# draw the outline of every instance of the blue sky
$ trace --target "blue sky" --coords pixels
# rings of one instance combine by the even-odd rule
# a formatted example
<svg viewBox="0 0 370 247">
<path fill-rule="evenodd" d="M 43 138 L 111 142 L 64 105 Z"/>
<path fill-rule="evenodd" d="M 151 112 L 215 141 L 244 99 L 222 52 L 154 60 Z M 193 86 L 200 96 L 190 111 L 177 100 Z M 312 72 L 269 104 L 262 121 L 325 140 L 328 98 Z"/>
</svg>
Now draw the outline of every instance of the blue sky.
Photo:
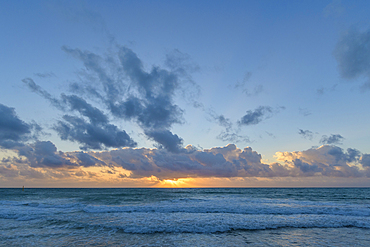
<svg viewBox="0 0 370 247">
<path fill-rule="evenodd" d="M 370 88 L 370 3 L 366 1 L 334 1 L 0 1 L 1 58 L 0 99 L 2 118 L 0 125 L 2 162 L 0 168 L 1 186 L 13 186 L 22 182 L 34 186 L 63 186 L 67 183 L 78 186 L 167 186 L 165 180 L 192 179 L 178 186 L 314 186 L 369 186 L 370 166 L 370 138 L 368 109 Z M 244 157 L 249 146 L 258 161 Z M 119 152 L 123 163 L 117 163 L 111 153 Z M 143 168 L 142 157 L 146 158 L 150 168 Z M 283 170 L 276 171 L 277 162 Z M 169 164 L 160 163 L 164 158 Z"/>
</svg>

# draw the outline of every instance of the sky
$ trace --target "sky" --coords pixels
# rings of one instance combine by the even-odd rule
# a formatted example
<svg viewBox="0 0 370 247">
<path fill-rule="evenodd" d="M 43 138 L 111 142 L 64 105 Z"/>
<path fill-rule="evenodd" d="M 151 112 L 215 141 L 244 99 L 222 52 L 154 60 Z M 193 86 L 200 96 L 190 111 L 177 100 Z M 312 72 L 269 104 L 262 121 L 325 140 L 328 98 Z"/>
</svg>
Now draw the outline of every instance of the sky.
<svg viewBox="0 0 370 247">
<path fill-rule="evenodd" d="M 325 187 L 370 186 L 370 31 L 370 1 L 323 0 L 317 1 L 270 0 L 248 1 L 81 1 L 21 1 L 0 0 L 0 51 L 0 187 L 138 187 Z"/>
</svg>

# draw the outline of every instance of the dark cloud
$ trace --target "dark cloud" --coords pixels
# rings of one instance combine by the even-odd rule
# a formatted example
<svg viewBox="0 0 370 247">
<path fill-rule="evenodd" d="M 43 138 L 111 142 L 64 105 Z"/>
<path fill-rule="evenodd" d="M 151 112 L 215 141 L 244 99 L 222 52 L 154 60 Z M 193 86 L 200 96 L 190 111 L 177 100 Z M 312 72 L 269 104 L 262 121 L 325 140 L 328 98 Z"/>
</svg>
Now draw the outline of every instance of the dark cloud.
<svg viewBox="0 0 370 247">
<path fill-rule="evenodd" d="M 108 166 L 106 163 L 92 156 L 87 153 L 81 152 L 74 152 L 73 155 L 77 160 L 76 159 L 76 163 L 80 166 L 86 167 L 99 166 Z"/>
<path fill-rule="evenodd" d="M 207 117 L 207 120 L 211 121 L 209 122 L 214 122 L 220 126 L 224 127 L 226 131 L 226 132 L 230 132 L 233 126 L 233 124 L 229 118 L 227 118 L 223 115 L 218 115 L 217 113 L 210 109 L 209 111 L 208 109 L 207 115 L 210 117 Z"/>
<path fill-rule="evenodd" d="M 304 162 L 303 161 L 299 159 L 294 159 L 293 162 L 294 166 L 299 168 L 305 175 L 313 175 L 317 172 L 323 172 L 323 168 L 319 167 L 319 165 L 317 164 L 311 164 Z"/>
<path fill-rule="evenodd" d="M 77 111 L 82 115 L 86 117 L 94 124 L 106 124 L 108 123 L 108 119 L 106 115 L 101 111 L 97 108 L 88 103 L 83 99 L 75 95 L 69 95 L 69 96 L 62 94 L 62 98 L 69 106 L 71 111 Z"/>
<path fill-rule="evenodd" d="M 124 130 L 119 130 L 115 125 L 109 124 L 98 124 L 91 122 L 86 121 L 82 118 L 68 115 L 63 115 L 63 121 L 58 121 L 54 128 L 57 132 L 62 140 L 69 140 L 75 142 L 81 143 L 80 149 L 84 150 L 91 149 L 101 149 L 113 147 L 113 148 L 126 147 L 133 147 L 137 145 Z"/>
<path fill-rule="evenodd" d="M 245 142 L 250 143 L 251 141 L 248 136 L 242 135 L 240 135 L 234 132 L 222 131 L 216 138 L 220 140 L 225 141 L 231 143 Z"/>
<path fill-rule="evenodd" d="M 157 142 L 160 146 L 160 147 L 164 147 L 166 149 L 171 152 L 177 153 L 181 151 L 182 149 L 183 140 L 177 135 L 168 130 L 152 130 L 150 131 L 146 131 L 145 134 L 150 138 Z"/>
<path fill-rule="evenodd" d="M 32 167 L 47 167 L 56 168 L 66 166 L 75 166 L 75 164 L 70 161 L 65 156 L 62 152 L 57 152 L 57 148 L 52 142 L 48 141 L 38 141 L 33 144 L 28 145 L 17 149 L 19 156 L 27 158 L 27 163 Z"/>
<path fill-rule="evenodd" d="M 357 162 L 359 159 L 361 155 L 361 154 L 358 150 L 350 148 L 348 148 L 346 153 L 339 147 L 335 146 L 331 146 L 331 148 L 332 149 L 328 150 L 328 154 L 334 157 L 336 162 L 331 165 L 339 165 L 345 162 Z"/>
<path fill-rule="evenodd" d="M 51 73 L 35 73 L 35 76 L 37 76 L 41 78 L 45 78 L 56 77 L 54 73 L 50 72 Z"/>
<path fill-rule="evenodd" d="M 4 177 L 10 178 L 14 177 L 18 177 L 20 174 L 20 173 L 16 166 L 12 165 L 13 164 L 5 165 L 0 164 L 0 175 Z"/>
<path fill-rule="evenodd" d="M 14 151 L 18 153 L 19 158 L 17 157 L 10 157 L 2 160 L 2 164 L 13 164 L 17 165 L 24 170 L 26 165 L 32 168 L 49 168 L 53 169 L 60 168 L 66 168 L 75 169 L 80 166 L 84 167 L 99 166 L 110 166 L 102 161 L 94 157 L 87 153 L 81 152 L 73 152 L 67 153 L 58 151 L 56 147 L 52 142 L 48 141 L 37 141 L 31 144 L 26 144 L 20 147 L 14 148 Z"/>
<path fill-rule="evenodd" d="M 312 140 L 313 136 L 313 132 L 312 131 L 299 129 L 299 130 L 298 134 L 302 136 L 303 138 L 307 139 Z"/>
<path fill-rule="evenodd" d="M 266 119 L 270 118 L 271 117 L 273 113 L 273 109 L 271 107 L 267 106 L 261 106 L 259 107 L 253 111 L 252 110 L 248 110 L 246 115 L 244 115 L 238 123 L 240 125 L 255 125 Z"/>
<path fill-rule="evenodd" d="M 64 51 L 82 61 L 89 74 L 89 78 L 94 77 L 97 84 L 101 84 L 101 88 L 83 85 L 74 83 L 72 86 L 78 92 L 91 95 L 101 100 L 109 111 L 112 116 L 129 121 L 132 120 L 137 122 L 149 139 L 156 141 L 161 146 L 172 151 L 179 151 L 179 146 L 181 143 L 181 138 L 171 133 L 170 129 L 173 124 L 179 124 L 183 123 L 183 110 L 175 104 L 173 99 L 176 91 L 187 91 L 181 86 L 187 82 L 193 83 L 189 74 L 199 68 L 189 61 L 188 55 L 184 54 L 177 50 L 167 55 L 165 63 L 170 70 L 163 69 L 154 65 L 148 73 L 144 68 L 143 63 L 136 54 L 131 49 L 124 47 L 119 47 L 117 53 L 104 58 L 91 52 L 63 47 Z"/>
<path fill-rule="evenodd" d="M 196 150 L 191 146 L 187 146 L 183 152 L 176 154 L 167 151 L 163 149 L 134 149 L 128 148 L 103 152 L 90 153 L 97 158 L 106 160 L 105 162 L 114 164 L 132 172 L 128 177 L 135 178 L 155 176 L 160 179 L 170 179 L 188 177 L 234 177 L 257 176 L 268 177 L 273 176 L 273 171 L 265 164 L 261 162 L 262 157 L 250 148 L 245 148 L 244 150 L 238 149 L 235 145 L 231 144 L 225 147 L 215 148 L 203 150 Z"/>
<path fill-rule="evenodd" d="M 346 160 L 349 162 L 357 162 L 359 159 L 361 155 L 361 152 L 359 150 L 351 148 L 349 148 L 347 149 Z"/>
<path fill-rule="evenodd" d="M 12 148 L 16 146 L 21 146 L 26 141 L 30 140 L 32 136 L 31 135 L 31 131 L 35 128 L 40 131 L 40 126 L 36 125 L 29 124 L 19 119 L 15 112 L 14 108 L 8 107 L 0 103 L 0 146 L 4 148 Z"/>
<path fill-rule="evenodd" d="M 100 149 L 112 147 L 116 148 L 121 147 L 134 147 L 136 144 L 127 133 L 123 130 L 118 129 L 118 127 L 109 123 L 108 117 L 99 109 L 90 104 L 84 99 L 75 95 L 68 95 L 62 94 L 60 99 L 53 97 L 39 86 L 31 79 L 24 79 L 23 81 L 34 91 L 40 94 L 52 103 L 57 108 L 64 111 L 76 112 L 83 117 L 67 115 L 67 114 L 63 116 L 63 120 L 59 120 L 54 127 L 61 139 L 80 143 L 81 144 L 80 148 L 84 150 L 91 149 Z"/>
<path fill-rule="evenodd" d="M 325 144 L 342 144 L 343 139 L 344 141 L 344 136 L 343 138 L 340 134 L 331 134 L 330 136 L 324 135 L 322 137 L 320 141 L 320 143 Z"/>
<path fill-rule="evenodd" d="M 337 44 L 334 51 L 334 55 L 338 63 L 339 70 L 342 77 L 348 79 L 354 79 L 363 76 L 370 78 L 370 32 L 369 30 L 361 32 L 361 31 L 355 29 L 351 29 L 344 35 L 341 38 Z"/>
<path fill-rule="evenodd" d="M 248 136 L 244 136 L 236 133 L 241 132 L 233 128 L 233 124 L 231 120 L 223 115 L 219 115 L 212 110 L 209 110 L 208 113 L 209 118 L 208 119 L 209 121 L 214 122 L 225 129 L 225 130 L 220 133 L 216 138 L 220 140 L 229 142 L 230 143 L 235 143 L 243 141 L 244 142 L 250 142 L 250 140 Z"/>
<path fill-rule="evenodd" d="M 4 177 L 12 177 L 23 176 L 37 178 L 57 178 L 71 176 L 98 176 L 81 170 L 80 167 L 102 167 L 102 173 L 115 174 L 119 177 L 128 179 L 149 177 L 155 176 L 159 180 L 193 177 L 264 177 L 268 178 L 275 177 L 301 177 L 316 176 L 339 177 L 370 177 L 370 156 L 366 154 L 361 156 L 358 150 L 349 148 L 346 152 L 338 146 L 324 145 L 320 147 L 298 152 L 278 152 L 276 156 L 279 163 L 266 164 L 262 162 L 262 156 L 250 147 L 239 149 L 233 144 L 221 147 L 199 150 L 190 145 L 183 148 L 182 152 L 176 153 L 163 149 L 125 148 L 99 152 L 58 152 L 54 144 L 50 142 L 38 142 L 26 145 L 17 149 L 20 159 L 3 159 L 0 165 L 0 175 Z M 127 170 L 127 174 L 120 174 L 119 167 Z M 33 168 L 44 168 L 42 172 Z"/>
<path fill-rule="evenodd" d="M 277 157 L 279 161 L 283 161 L 290 166 L 289 173 L 290 176 L 313 176 L 344 177 L 369 177 L 370 173 L 365 170 L 360 170 L 356 164 L 358 164 L 360 154 L 358 150 L 349 148 L 346 153 L 340 147 L 329 145 L 324 145 L 317 148 L 312 148 L 308 150 L 299 152 L 289 152 L 277 153 Z"/>
<path fill-rule="evenodd" d="M 49 101 L 53 106 L 61 110 L 64 110 L 64 107 L 61 101 L 54 97 L 49 93 L 34 82 L 33 79 L 29 78 L 26 78 L 22 80 L 29 88 L 32 91 L 38 94 Z"/>
<path fill-rule="evenodd" d="M 176 93 L 180 93 L 193 105 L 199 107 L 201 104 L 195 100 L 200 95 L 200 88 L 192 79 L 191 74 L 199 70 L 199 66 L 191 61 L 190 56 L 177 50 L 172 51 L 166 55 L 165 63 L 166 69 L 158 66 L 152 66 L 149 70 L 145 68 L 142 61 L 135 52 L 126 47 L 116 46 L 115 50 L 109 52 L 102 56 L 93 52 L 63 46 L 62 50 L 82 62 L 84 67 L 79 73 L 81 80 L 73 82 L 70 86 L 71 95 L 62 94 L 60 99 L 54 97 L 35 83 L 31 78 L 27 78 L 22 81 L 33 91 L 50 101 L 52 105 L 65 112 L 71 112 L 75 115 L 65 114 L 55 127 L 62 139 L 79 142 L 82 149 L 109 147 L 121 147 L 126 146 L 131 147 L 136 144 L 125 131 L 120 130 L 109 122 L 109 116 L 116 120 L 121 119 L 136 122 L 141 128 L 148 139 L 155 141 L 158 145 L 174 152 L 178 152 L 182 144 L 182 139 L 171 131 L 173 124 L 183 124 L 183 110 L 173 102 Z M 104 108 L 98 108 L 87 102 L 88 99 Z M 120 136 L 109 141 L 115 135 Z"/>
<path fill-rule="evenodd" d="M 361 163 L 363 167 L 365 167 L 369 168 L 370 166 L 370 154 L 363 154 L 360 159 L 360 163 Z"/>
<path fill-rule="evenodd" d="M 137 90 L 141 97 L 137 97 L 136 101 L 141 103 L 142 111 L 132 111 L 138 113 L 137 115 L 133 115 L 144 128 L 169 128 L 173 123 L 182 123 L 182 115 L 183 111 L 176 105 L 173 102 L 173 98 L 175 91 L 179 85 L 178 75 L 176 73 L 155 67 L 148 73 L 143 68 L 142 62 L 133 51 L 124 47 L 120 49 L 119 56 L 120 62 L 125 73 L 129 78 L 131 83 Z"/>
</svg>

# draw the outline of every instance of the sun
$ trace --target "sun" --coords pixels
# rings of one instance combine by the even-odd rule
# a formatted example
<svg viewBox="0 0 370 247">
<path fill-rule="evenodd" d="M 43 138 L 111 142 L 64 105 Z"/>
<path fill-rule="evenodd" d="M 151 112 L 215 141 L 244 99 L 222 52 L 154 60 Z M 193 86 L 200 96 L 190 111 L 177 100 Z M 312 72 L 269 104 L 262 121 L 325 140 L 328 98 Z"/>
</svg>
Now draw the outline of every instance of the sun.
<svg viewBox="0 0 370 247">
<path fill-rule="evenodd" d="M 159 186 L 157 187 L 168 188 L 174 188 L 189 187 L 190 185 L 189 183 L 190 179 L 184 178 L 181 178 L 177 179 L 167 179 L 161 180 Z"/>
</svg>

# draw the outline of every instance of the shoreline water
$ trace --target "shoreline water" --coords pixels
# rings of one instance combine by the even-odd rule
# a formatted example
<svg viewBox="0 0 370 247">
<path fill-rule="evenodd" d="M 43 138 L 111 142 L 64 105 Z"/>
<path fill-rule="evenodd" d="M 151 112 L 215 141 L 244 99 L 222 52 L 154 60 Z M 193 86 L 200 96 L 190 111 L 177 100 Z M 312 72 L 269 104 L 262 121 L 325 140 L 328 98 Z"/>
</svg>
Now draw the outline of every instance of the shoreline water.
<svg viewBox="0 0 370 247">
<path fill-rule="evenodd" d="M 102 189 L 53 189 L 25 188 L 24 193 L 19 189 L 0 189 L 0 244 L 18 246 L 40 245 L 45 246 L 76 246 L 80 245 L 113 246 L 233 246 L 348 246 L 355 242 L 358 246 L 370 246 L 370 188 L 238 188 L 160 189 L 156 188 Z"/>
</svg>

